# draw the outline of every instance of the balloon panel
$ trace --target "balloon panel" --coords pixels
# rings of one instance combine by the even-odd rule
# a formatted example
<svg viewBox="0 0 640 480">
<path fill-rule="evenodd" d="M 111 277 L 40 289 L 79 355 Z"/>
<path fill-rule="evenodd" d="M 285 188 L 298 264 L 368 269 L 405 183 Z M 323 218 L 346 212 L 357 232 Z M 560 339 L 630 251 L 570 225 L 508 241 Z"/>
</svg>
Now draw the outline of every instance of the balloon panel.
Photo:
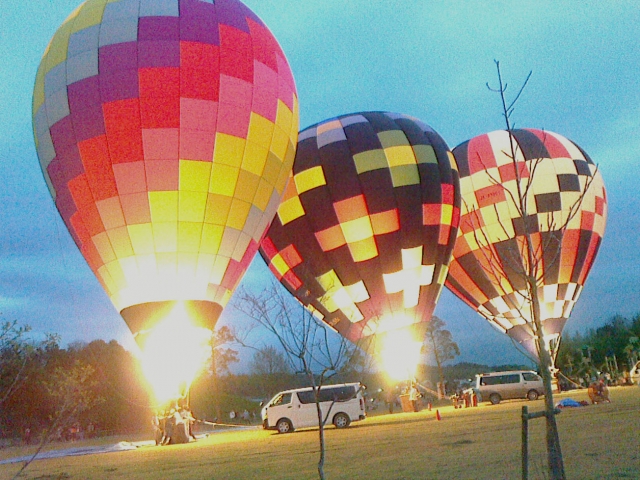
<svg viewBox="0 0 640 480">
<path fill-rule="evenodd" d="M 459 220 L 459 196 L 457 172 L 452 168 L 451 154 L 444 140 L 426 124 L 405 115 L 379 112 L 368 112 L 342 116 L 311 126 L 300 133 L 292 177 L 278 212 L 261 246 L 260 252 L 274 274 L 297 299 L 341 334 L 354 342 L 363 337 L 429 320 L 445 279 Z"/>
<path fill-rule="evenodd" d="M 596 166 L 583 150 L 565 137 L 551 132 L 525 129 L 512 131 L 516 145 L 516 167 L 512 161 L 509 134 L 505 131 L 497 131 L 476 137 L 452 150 L 459 168 L 462 199 L 460 228 L 446 285 L 450 289 L 498 328 L 521 342 L 532 337 L 530 323 L 530 305 L 525 299 L 526 284 L 523 275 L 527 265 L 527 257 L 524 236 L 529 231 L 539 259 L 540 275 L 543 285 L 539 290 L 545 335 L 559 334 L 580 294 L 601 242 L 605 227 L 607 202 L 603 180 Z M 521 178 L 522 193 L 528 202 L 526 214 L 522 214 L 515 202 L 518 198 L 516 176 Z M 580 203 L 580 198 L 586 187 L 586 192 Z"/>
<path fill-rule="evenodd" d="M 298 105 L 293 77 L 280 46 L 260 19 L 237 0 L 90 0 L 77 9 L 56 32 L 43 57 L 37 74 L 33 102 L 34 135 L 42 169 L 55 203 L 76 243 L 118 310 L 152 302 L 175 300 L 207 301 L 224 306 L 252 258 L 263 235 L 277 208 L 293 162 L 298 130 Z"/>
</svg>

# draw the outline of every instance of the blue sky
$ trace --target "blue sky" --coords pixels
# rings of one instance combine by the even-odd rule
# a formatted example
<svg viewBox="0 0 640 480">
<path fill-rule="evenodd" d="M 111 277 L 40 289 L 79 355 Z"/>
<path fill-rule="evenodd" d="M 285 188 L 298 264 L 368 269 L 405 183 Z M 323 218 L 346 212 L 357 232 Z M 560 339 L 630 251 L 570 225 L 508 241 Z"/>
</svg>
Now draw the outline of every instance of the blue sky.
<svg viewBox="0 0 640 480">
<path fill-rule="evenodd" d="M 599 165 L 609 194 L 609 217 L 603 245 L 581 297 L 565 329 L 573 332 L 599 326 L 616 314 L 630 316 L 640 313 L 640 166 L 640 81 L 639 11 L 636 2 L 557 1 L 395 1 L 327 0 L 320 2 L 301 0 L 246 0 L 246 4 L 264 20 L 279 41 L 291 65 L 298 88 L 302 127 L 342 114 L 370 110 L 385 110 L 413 115 L 434 127 L 452 148 L 471 137 L 503 127 L 498 96 L 488 91 L 485 83 L 496 84 L 495 59 L 499 60 L 511 92 L 515 92 L 530 70 L 534 73 L 514 113 L 515 126 L 547 129 L 562 134 L 582 146 Z M 34 332 L 58 332 L 64 342 L 114 338 L 126 346 L 134 344 L 126 327 L 77 250 L 56 212 L 40 172 L 31 132 L 31 96 L 36 69 L 50 37 L 77 4 L 77 0 L 0 0 L 0 171 L 0 309 L 0 320 L 15 320 L 32 325 Z M 463 353 L 459 360 L 496 363 L 525 361 L 509 340 L 446 290 L 435 312 L 446 321 Z M 257 257 L 242 283 L 254 290 L 270 278 L 266 268 Z M 224 311 L 221 323 L 234 324 L 234 311 Z"/>
</svg>

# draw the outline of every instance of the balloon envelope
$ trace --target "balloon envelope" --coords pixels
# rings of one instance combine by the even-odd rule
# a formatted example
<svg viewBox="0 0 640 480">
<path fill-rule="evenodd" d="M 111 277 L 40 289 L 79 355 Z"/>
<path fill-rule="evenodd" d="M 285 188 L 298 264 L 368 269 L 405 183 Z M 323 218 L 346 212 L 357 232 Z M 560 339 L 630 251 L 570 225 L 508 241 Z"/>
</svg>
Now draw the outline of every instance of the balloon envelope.
<svg viewBox="0 0 640 480">
<path fill-rule="evenodd" d="M 366 112 L 341 116 L 310 127 L 300 133 L 292 177 L 284 198 L 260 248 L 260 252 L 274 274 L 293 295 L 325 322 L 351 341 L 428 321 L 441 291 L 456 235 L 459 216 L 459 196 L 457 172 L 453 169 L 451 154 L 444 140 L 426 124 L 405 115 L 381 112 Z"/>
<path fill-rule="evenodd" d="M 146 328 L 172 310 L 174 301 L 184 301 L 208 329 L 213 325 L 258 248 L 262 236 L 277 209 L 293 161 L 298 130 L 298 104 L 293 77 L 279 45 L 262 21 L 238 0 L 90 0 L 82 4 L 59 28 L 46 50 L 37 73 L 33 101 L 33 121 L 36 146 L 44 176 L 62 218 L 94 273 L 134 333 Z"/>
<path fill-rule="evenodd" d="M 580 294 L 601 242 L 605 227 L 607 203 L 603 180 L 595 164 L 581 148 L 563 136 L 547 131 L 524 129 L 512 131 L 517 161 L 515 168 L 511 155 L 510 136 L 507 131 L 497 131 L 475 137 L 452 150 L 459 169 L 462 198 L 460 227 L 446 286 L 488 320 L 493 325 L 519 342 L 536 358 L 537 354 L 531 323 L 531 307 L 524 274 L 528 269 L 527 251 L 524 242 L 525 233 L 530 233 L 535 250 L 534 267 L 538 269 L 538 295 L 541 305 L 541 319 L 546 341 L 558 337 Z M 528 203 L 524 215 L 517 205 L 519 196 L 516 172 L 520 178 L 521 193 Z"/>
</svg>

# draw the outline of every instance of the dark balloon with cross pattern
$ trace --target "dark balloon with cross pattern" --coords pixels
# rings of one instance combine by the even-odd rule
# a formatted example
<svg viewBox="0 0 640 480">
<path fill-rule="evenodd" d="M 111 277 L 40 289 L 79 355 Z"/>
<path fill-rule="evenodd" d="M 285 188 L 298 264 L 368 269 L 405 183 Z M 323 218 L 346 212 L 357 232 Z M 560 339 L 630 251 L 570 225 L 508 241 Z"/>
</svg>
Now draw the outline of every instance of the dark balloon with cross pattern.
<svg viewBox="0 0 640 480">
<path fill-rule="evenodd" d="M 604 234 L 607 211 L 607 199 L 602 177 L 597 167 L 585 151 L 568 139 L 553 132 L 531 129 L 518 129 L 511 132 L 497 131 L 475 137 L 452 150 L 459 170 L 462 199 L 460 227 L 446 286 L 498 329 L 520 343 L 536 359 L 537 353 L 531 322 L 531 302 L 527 290 L 525 272 L 530 271 L 525 238 L 529 234 L 533 248 L 532 267 L 537 269 L 538 293 L 545 340 L 553 354 L 564 326 L 579 296 L 596 256 Z M 526 199 L 525 211 L 520 207 L 518 198 Z"/>
<path fill-rule="evenodd" d="M 364 338 L 402 328 L 423 325 L 430 320 L 445 279 L 457 232 L 460 201 L 458 177 L 451 153 L 445 141 L 427 124 L 406 115 L 384 112 L 366 112 L 345 115 L 322 122 L 300 132 L 292 176 L 277 214 L 260 247 L 260 253 L 273 273 L 292 294 L 318 317 L 354 343 Z"/>
<path fill-rule="evenodd" d="M 36 146 L 44 176 L 63 220 L 93 272 L 134 333 L 150 327 L 179 300 L 185 303 L 206 327 L 211 329 L 258 249 L 258 245 L 279 204 L 293 163 L 299 127 L 297 94 L 291 70 L 278 43 L 263 22 L 238 0 L 87 0 L 70 15 L 51 40 L 38 69 L 33 96 L 33 121 Z"/>
</svg>

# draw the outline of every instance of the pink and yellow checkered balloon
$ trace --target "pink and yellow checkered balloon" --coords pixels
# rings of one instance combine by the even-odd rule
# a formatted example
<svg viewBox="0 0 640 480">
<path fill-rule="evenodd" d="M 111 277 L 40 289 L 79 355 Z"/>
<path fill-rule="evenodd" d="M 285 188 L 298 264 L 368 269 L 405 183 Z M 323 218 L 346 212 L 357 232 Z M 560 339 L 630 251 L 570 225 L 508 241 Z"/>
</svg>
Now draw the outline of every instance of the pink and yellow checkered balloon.
<svg viewBox="0 0 640 480">
<path fill-rule="evenodd" d="M 134 333 L 145 327 L 155 314 L 175 301 L 184 301 L 199 312 L 203 324 L 211 329 L 257 250 L 259 242 L 277 210 L 291 170 L 298 136 L 298 103 L 292 72 L 275 38 L 259 18 L 238 0 L 87 0 L 69 16 L 50 41 L 38 69 L 33 98 L 33 126 L 38 155 L 47 184 L 62 218 L 93 272 Z"/>
</svg>

